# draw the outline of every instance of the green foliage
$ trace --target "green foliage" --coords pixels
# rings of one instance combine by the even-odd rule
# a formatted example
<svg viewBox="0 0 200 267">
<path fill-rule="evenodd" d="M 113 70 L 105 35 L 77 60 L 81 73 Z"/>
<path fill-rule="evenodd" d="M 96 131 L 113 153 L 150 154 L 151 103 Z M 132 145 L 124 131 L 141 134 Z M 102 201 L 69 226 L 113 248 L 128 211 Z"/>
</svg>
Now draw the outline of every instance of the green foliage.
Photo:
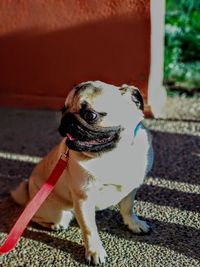
<svg viewBox="0 0 200 267">
<path fill-rule="evenodd" d="M 165 39 L 165 53 L 164 76 L 165 80 L 169 82 L 169 81 L 187 88 L 190 90 L 194 88 L 200 88 L 200 0 L 166 0 L 166 16 Z"/>
</svg>

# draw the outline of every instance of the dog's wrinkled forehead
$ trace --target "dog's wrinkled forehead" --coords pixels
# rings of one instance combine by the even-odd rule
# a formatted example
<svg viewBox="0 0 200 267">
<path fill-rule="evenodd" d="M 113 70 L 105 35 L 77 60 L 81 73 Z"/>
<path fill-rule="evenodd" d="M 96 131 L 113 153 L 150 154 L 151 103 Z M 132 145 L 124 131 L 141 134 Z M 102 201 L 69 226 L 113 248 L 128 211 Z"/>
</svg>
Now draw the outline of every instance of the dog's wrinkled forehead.
<svg viewBox="0 0 200 267">
<path fill-rule="evenodd" d="M 113 97 L 115 97 L 115 102 L 119 96 L 120 99 L 119 87 L 117 87 L 113 85 L 107 84 L 103 82 L 97 81 L 88 81 L 90 82 L 85 82 L 78 85 L 73 88 L 73 89 L 69 94 L 66 100 L 66 105 L 75 108 L 79 109 L 82 103 L 86 103 L 97 109 L 101 109 L 102 104 L 103 102 L 104 107 L 107 106 L 107 101 L 108 103 L 108 107 L 111 100 L 112 102 Z"/>
<path fill-rule="evenodd" d="M 102 94 L 102 87 L 100 86 L 95 85 L 95 83 L 93 82 L 88 82 L 80 84 L 75 87 L 75 94 L 78 95 L 79 95 L 81 101 L 82 100 L 84 99 L 86 101 L 88 100 L 89 102 L 94 101 L 97 96 Z"/>
</svg>

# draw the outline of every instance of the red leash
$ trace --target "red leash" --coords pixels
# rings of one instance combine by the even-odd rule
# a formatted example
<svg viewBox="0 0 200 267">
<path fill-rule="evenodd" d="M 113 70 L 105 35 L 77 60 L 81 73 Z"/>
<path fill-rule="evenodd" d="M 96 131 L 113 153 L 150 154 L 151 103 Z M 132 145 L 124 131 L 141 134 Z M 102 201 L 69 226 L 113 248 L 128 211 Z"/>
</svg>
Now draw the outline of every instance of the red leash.
<svg viewBox="0 0 200 267">
<path fill-rule="evenodd" d="M 0 248 L 0 255 L 7 253 L 14 248 L 30 221 L 34 215 L 41 205 L 49 195 L 54 188 L 56 183 L 64 170 L 67 164 L 68 160 L 68 152 L 63 154 L 65 158 L 65 160 L 62 159 L 61 156 L 55 167 L 49 177 L 42 186 L 41 188 L 36 194 L 33 199 L 29 202 L 20 216 L 12 228 L 6 239 Z"/>
</svg>

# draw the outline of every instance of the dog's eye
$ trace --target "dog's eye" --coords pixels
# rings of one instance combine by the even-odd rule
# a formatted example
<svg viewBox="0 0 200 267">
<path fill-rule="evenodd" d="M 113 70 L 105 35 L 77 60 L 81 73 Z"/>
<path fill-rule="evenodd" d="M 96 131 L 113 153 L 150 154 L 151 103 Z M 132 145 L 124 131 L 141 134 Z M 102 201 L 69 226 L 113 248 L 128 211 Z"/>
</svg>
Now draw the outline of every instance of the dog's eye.
<svg viewBox="0 0 200 267">
<path fill-rule="evenodd" d="M 92 123 L 96 122 L 98 118 L 98 114 L 96 112 L 89 110 L 83 110 L 81 113 L 82 118 L 86 120 L 88 123 Z"/>
</svg>

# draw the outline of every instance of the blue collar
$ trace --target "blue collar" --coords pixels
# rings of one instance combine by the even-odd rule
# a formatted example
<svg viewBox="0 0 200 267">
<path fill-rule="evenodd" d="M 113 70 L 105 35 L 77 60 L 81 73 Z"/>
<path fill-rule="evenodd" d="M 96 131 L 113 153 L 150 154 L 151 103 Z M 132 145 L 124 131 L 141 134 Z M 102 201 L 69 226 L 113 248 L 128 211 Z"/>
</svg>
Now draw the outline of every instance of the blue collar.
<svg viewBox="0 0 200 267">
<path fill-rule="evenodd" d="M 140 121 L 136 126 L 134 130 L 134 138 L 135 138 L 137 134 L 140 129 L 141 127 L 142 129 L 142 124 Z"/>
</svg>

